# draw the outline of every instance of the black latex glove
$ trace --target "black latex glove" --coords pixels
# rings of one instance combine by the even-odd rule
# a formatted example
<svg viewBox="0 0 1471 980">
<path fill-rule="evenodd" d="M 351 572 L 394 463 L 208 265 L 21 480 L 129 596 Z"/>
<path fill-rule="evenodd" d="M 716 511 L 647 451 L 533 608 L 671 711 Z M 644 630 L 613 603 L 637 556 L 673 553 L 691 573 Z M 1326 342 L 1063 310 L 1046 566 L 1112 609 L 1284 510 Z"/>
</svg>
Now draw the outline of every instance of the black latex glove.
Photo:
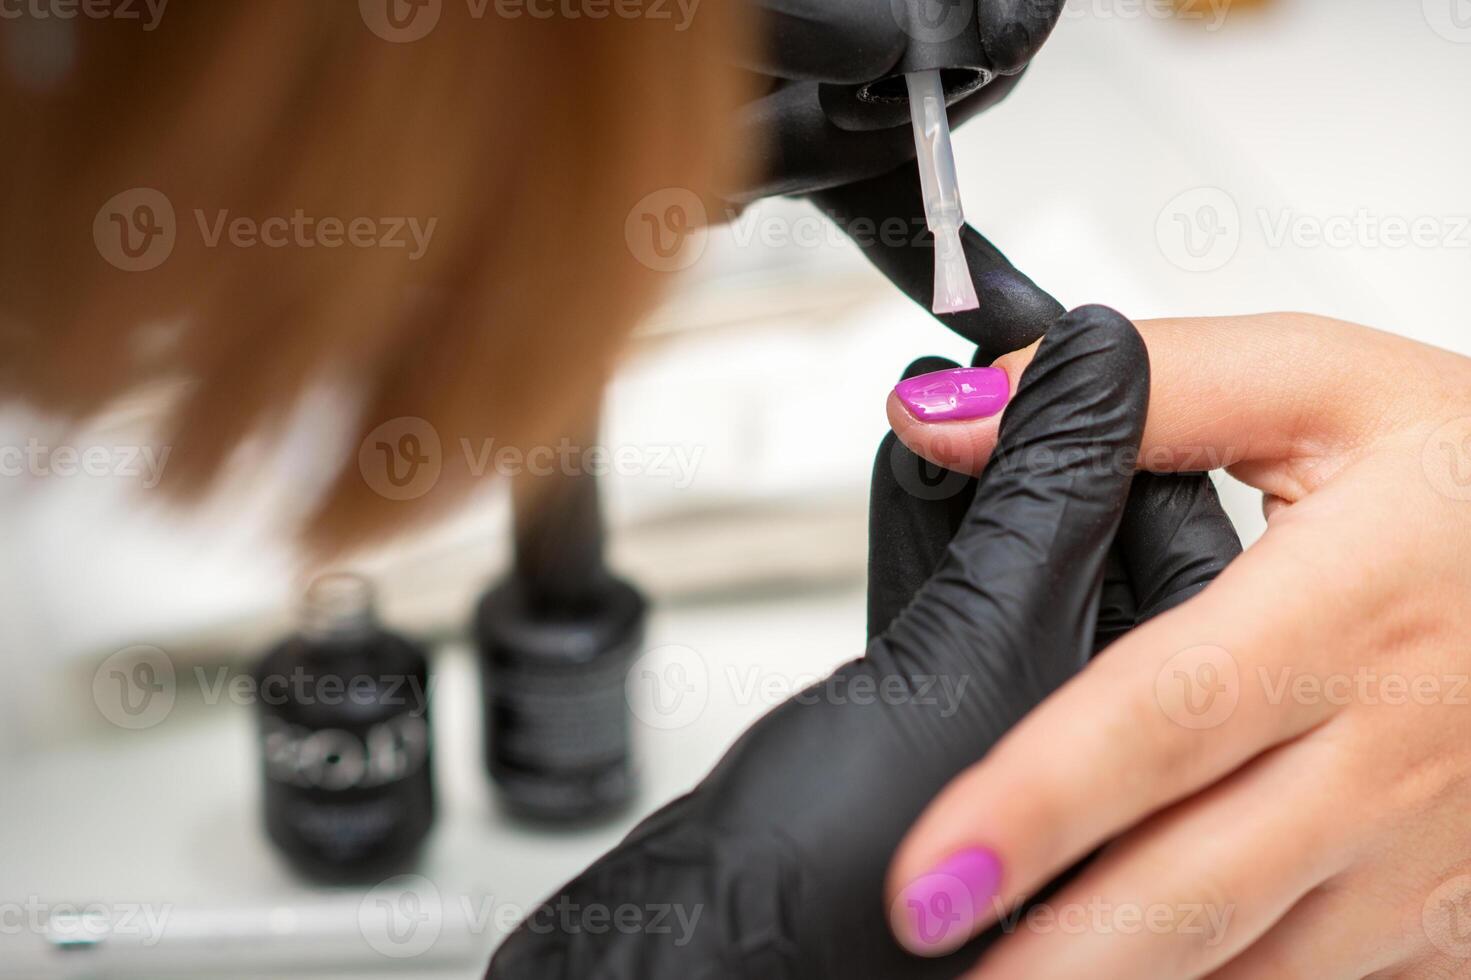
<svg viewBox="0 0 1471 980">
<path fill-rule="evenodd" d="M 747 107 L 740 122 L 748 144 L 758 151 L 756 182 L 735 197 L 746 200 L 778 194 L 805 194 L 886 173 L 913 159 L 915 153 L 903 80 L 894 76 L 917 63 L 930 68 L 936 58 L 955 69 L 944 76 L 953 127 L 1003 99 L 1049 35 L 1061 13 L 1065 0 L 750 0 L 761 10 L 763 43 L 751 68 L 765 78 L 764 94 Z"/>
<path fill-rule="evenodd" d="M 934 281 L 933 237 L 928 232 L 893 238 L 864 232 L 896 219 L 911 227 L 923 227 L 923 202 L 918 180 L 911 167 L 813 195 L 813 202 L 846 230 L 860 234 L 856 241 L 866 258 L 904 293 L 926 310 L 930 310 Z M 979 301 L 978 309 L 934 316 L 943 324 L 978 346 L 975 364 L 985 365 L 1040 338 L 1064 307 L 1014 267 L 997 248 L 968 224 L 960 232 L 963 247 Z"/>
<path fill-rule="evenodd" d="M 946 958 L 923 960 L 908 954 L 891 938 L 883 895 L 884 873 L 897 843 L 924 806 L 954 775 L 981 758 L 1009 727 L 1084 666 L 1095 646 L 1105 579 L 1110 583 L 1102 630 L 1109 636 L 1199 590 L 1240 548 L 1201 480 L 1140 480 L 1142 494 L 1125 510 L 1149 391 L 1144 345 L 1131 324 L 1114 311 L 1090 306 L 1057 319 L 1003 417 L 996 455 L 978 482 L 941 474 L 942 486 L 925 490 L 922 464 L 889 437 L 876 464 L 874 481 L 872 639 L 866 655 L 757 721 L 695 790 L 656 813 L 528 919 L 498 952 L 487 975 L 498 980 L 668 980 L 953 977 L 972 965 L 994 931 Z M 663 930 L 587 929 L 579 910 L 612 910 L 637 905 L 648 924 L 661 909 Z"/>
<path fill-rule="evenodd" d="M 1094 634 L 1095 655 L 1131 629 L 1198 594 L 1242 549 L 1208 474 L 1158 474 L 1141 472 L 1134 475 L 1120 528 L 1105 559 L 1100 603 Z M 949 545 L 963 526 L 979 481 L 938 467 L 914 455 L 891 431 L 883 440 L 875 466 L 870 495 L 868 633 L 871 640 L 883 633 L 939 567 Z M 959 366 L 943 357 L 924 357 L 911 364 L 902 377 L 906 378 Z"/>
</svg>

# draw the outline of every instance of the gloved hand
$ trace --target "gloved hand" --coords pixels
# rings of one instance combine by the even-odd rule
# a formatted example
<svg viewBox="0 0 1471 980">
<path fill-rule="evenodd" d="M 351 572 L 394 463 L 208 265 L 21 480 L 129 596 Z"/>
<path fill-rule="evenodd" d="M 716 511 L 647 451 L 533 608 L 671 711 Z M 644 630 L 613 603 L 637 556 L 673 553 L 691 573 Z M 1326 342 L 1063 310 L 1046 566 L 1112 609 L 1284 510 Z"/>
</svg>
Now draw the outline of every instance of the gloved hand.
<svg viewBox="0 0 1471 980">
<path fill-rule="evenodd" d="M 1204 478 L 1140 478 L 1132 499 L 1129 490 L 1149 392 L 1147 356 L 1134 327 L 1114 311 L 1090 306 L 1060 317 L 1048 332 L 1002 420 L 998 448 L 977 483 L 945 475 L 943 487 L 926 489 L 922 464 L 890 436 L 880 452 L 874 473 L 870 626 L 875 633 L 866 654 L 755 723 L 695 790 L 662 809 L 529 917 L 496 954 L 487 976 L 498 980 L 669 980 L 954 977 L 969 967 L 994 934 L 983 935 L 949 957 L 917 959 L 893 940 L 882 895 L 885 871 L 895 846 L 927 802 L 953 775 L 980 758 L 1014 722 L 1083 667 L 1096 644 L 1197 592 L 1240 548 Z M 665 914 L 665 930 L 586 929 L 571 911 L 629 906 Z"/>
<path fill-rule="evenodd" d="M 968 224 L 961 230 L 961 240 L 979 302 L 977 309 L 948 314 L 933 314 L 938 321 L 978 346 L 974 363 L 984 365 L 1038 340 L 1063 311 L 1062 305 L 1019 270 L 989 241 Z M 884 227 L 886 222 L 902 222 L 901 226 L 923 229 L 924 208 L 918 178 L 911 167 L 811 195 L 814 203 L 848 232 Z M 854 238 L 862 253 L 897 287 L 928 312 L 934 287 L 934 255 L 932 235 L 922 230 L 916 237 L 861 234 Z"/>
<path fill-rule="evenodd" d="M 906 70 L 943 66 L 952 127 L 1004 99 L 1051 32 L 1066 0 L 754 0 L 761 12 L 761 44 L 750 67 L 765 81 L 764 93 L 747 107 L 740 123 L 759 158 L 754 183 L 734 196 L 743 201 L 779 194 L 804 194 L 883 174 L 913 159 L 915 153 L 903 81 L 894 77 Z"/>
</svg>

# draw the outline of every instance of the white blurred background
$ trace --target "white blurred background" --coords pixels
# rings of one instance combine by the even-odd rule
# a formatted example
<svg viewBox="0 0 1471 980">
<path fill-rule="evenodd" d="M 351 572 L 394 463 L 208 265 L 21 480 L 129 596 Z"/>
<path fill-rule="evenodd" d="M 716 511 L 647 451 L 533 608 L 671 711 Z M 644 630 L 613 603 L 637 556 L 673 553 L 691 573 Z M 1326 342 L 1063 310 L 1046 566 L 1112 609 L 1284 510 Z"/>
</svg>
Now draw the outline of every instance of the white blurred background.
<svg viewBox="0 0 1471 980">
<path fill-rule="evenodd" d="M 389 624 L 435 643 L 441 819 L 422 870 L 445 914 L 433 949 L 407 962 L 384 954 L 351 928 L 361 895 L 312 889 L 293 878 L 259 835 L 250 712 L 184 691 L 193 667 L 242 664 L 284 626 L 296 583 L 290 549 L 262 542 L 284 486 L 185 517 L 162 511 L 134 479 L 45 476 L 0 481 L 0 902 L 145 904 L 212 934 L 221 922 L 247 923 L 234 964 L 214 975 L 293 976 L 315 955 L 345 976 L 387 971 L 419 976 L 476 977 L 508 920 L 612 843 L 633 820 L 694 782 L 752 717 L 862 648 L 867 479 L 888 389 L 909 359 L 930 352 L 966 359 L 965 345 L 892 290 L 839 235 L 821 233 L 808 205 L 776 200 L 717 233 L 676 294 L 644 332 L 608 399 L 606 445 L 670 448 L 668 459 L 604 481 L 616 565 L 655 599 L 649 644 L 689 647 L 707 672 L 704 708 L 674 729 L 635 724 L 645 784 L 638 808 L 617 825 L 568 837 L 506 823 L 482 777 L 474 670 L 463 639 L 474 599 L 506 562 L 505 501 L 493 486 L 459 518 L 358 564 L 378 579 Z M 1065 305 L 1104 302 L 1135 318 L 1302 309 L 1368 324 L 1471 354 L 1471 4 L 1464 0 L 1280 0 L 1222 16 L 1208 4 L 1187 18 L 1158 0 L 1077 0 L 1012 98 L 958 131 L 956 148 L 969 220 Z M 179 703 L 163 722 L 143 732 L 112 727 L 93 704 L 90 679 L 103 658 L 138 643 L 163 648 L 181 673 Z M 102 973 L 81 955 L 34 960 L 37 935 L 0 919 L 0 976 L 168 975 L 166 942 Z M 1257 495 L 1224 479 L 1225 503 L 1248 541 L 1262 529 Z M 68 439 L 78 447 L 125 442 L 143 422 L 125 418 Z M 16 411 L 0 415 L 0 445 L 26 445 L 28 419 Z M 277 472 L 305 449 L 287 446 Z"/>
</svg>

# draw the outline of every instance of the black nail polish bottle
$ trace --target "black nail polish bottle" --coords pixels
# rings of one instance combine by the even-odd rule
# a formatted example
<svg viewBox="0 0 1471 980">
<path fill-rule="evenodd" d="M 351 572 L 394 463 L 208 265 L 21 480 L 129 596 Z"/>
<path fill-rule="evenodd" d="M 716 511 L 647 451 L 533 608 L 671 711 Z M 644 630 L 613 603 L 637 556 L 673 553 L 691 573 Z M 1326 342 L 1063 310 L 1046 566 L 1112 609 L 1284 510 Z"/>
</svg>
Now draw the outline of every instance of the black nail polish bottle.
<svg viewBox="0 0 1471 980">
<path fill-rule="evenodd" d="M 265 824 L 270 838 L 302 872 L 332 881 L 372 878 L 409 864 L 433 824 L 435 812 L 429 715 L 429 670 L 423 650 L 381 626 L 375 615 L 372 584 L 357 575 L 334 573 L 314 579 L 303 598 L 300 629 L 266 654 L 254 671 L 263 767 Z"/>
<path fill-rule="evenodd" d="M 596 476 L 585 472 L 564 472 L 542 477 L 523 477 L 514 483 L 515 559 L 511 575 L 485 595 L 477 611 L 475 628 L 481 664 L 488 769 L 504 807 L 514 815 L 542 822 L 580 822 L 614 814 L 632 798 L 635 789 L 624 678 L 642 641 L 646 602 L 640 592 L 605 568 Z"/>
</svg>

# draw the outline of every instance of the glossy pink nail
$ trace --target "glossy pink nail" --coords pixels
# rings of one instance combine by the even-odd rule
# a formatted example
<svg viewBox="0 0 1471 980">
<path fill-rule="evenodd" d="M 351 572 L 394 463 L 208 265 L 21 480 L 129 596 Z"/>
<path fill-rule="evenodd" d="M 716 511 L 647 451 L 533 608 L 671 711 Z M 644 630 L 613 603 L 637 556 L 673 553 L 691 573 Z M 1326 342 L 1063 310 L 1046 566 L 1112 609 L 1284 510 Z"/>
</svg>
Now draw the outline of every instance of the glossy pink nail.
<svg viewBox="0 0 1471 980">
<path fill-rule="evenodd" d="M 939 371 L 904 380 L 893 390 L 909 412 L 918 420 L 927 422 L 980 419 L 995 415 L 1005 407 L 1010 395 L 1010 383 L 1007 374 L 999 368 L 985 367 L 971 367 Z"/>
<path fill-rule="evenodd" d="M 988 848 L 978 847 L 955 853 L 929 872 L 913 880 L 901 892 L 892 911 L 892 920 L 897 937 L 911 951 L 926 955 L 941 955 L 957 949 L 969 939 L 999 893 L 1002 871 L 1000 858 Z"/>
</svg>

